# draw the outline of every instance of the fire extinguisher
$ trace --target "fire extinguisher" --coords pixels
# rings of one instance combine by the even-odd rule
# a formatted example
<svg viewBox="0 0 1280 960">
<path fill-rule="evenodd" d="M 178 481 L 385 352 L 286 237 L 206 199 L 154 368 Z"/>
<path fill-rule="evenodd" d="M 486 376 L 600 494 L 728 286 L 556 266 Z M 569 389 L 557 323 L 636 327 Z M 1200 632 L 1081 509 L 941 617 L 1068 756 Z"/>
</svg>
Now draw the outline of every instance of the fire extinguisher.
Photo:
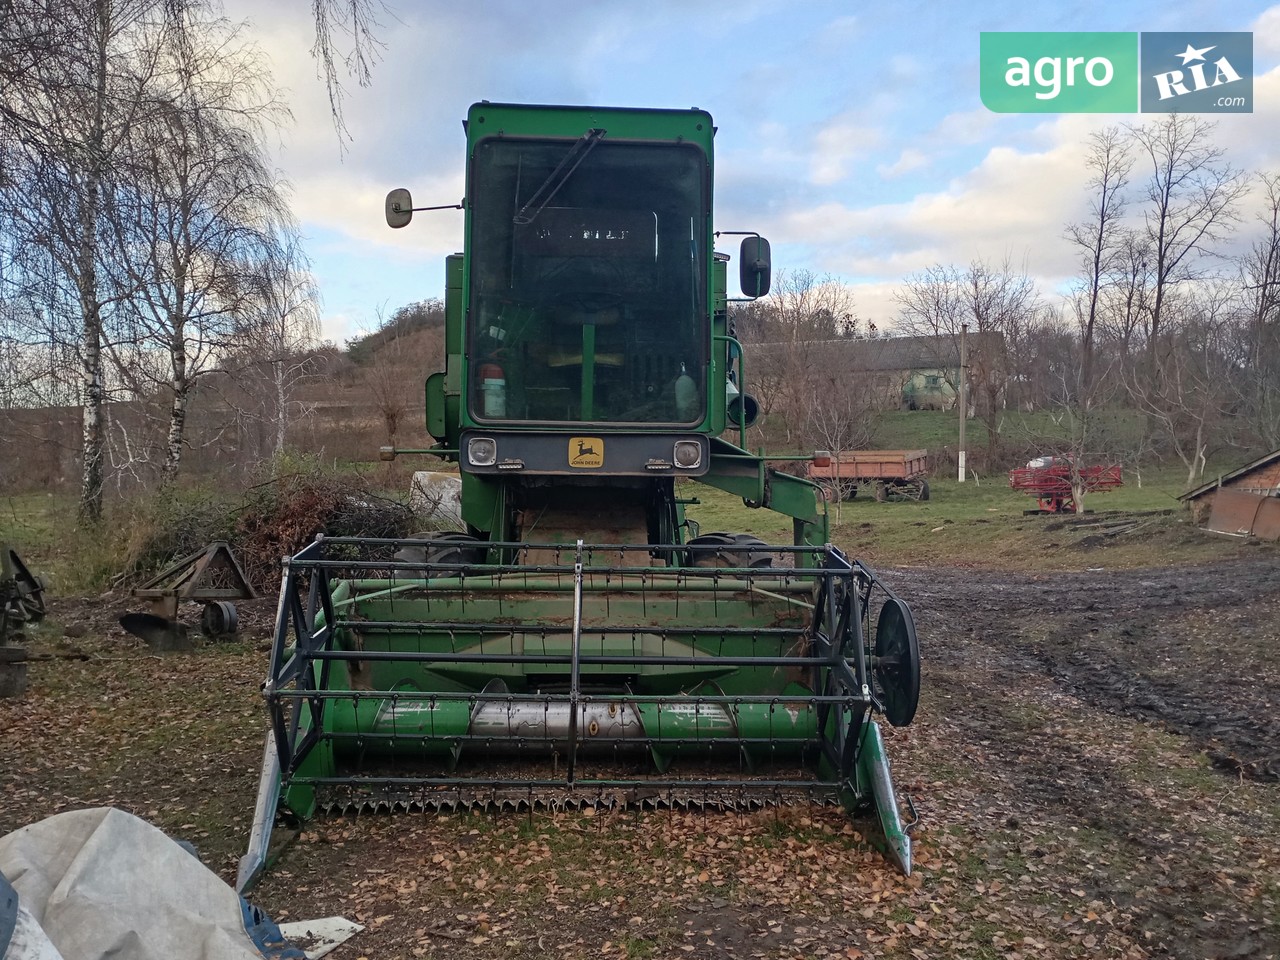
<svg viewBox="0 0 1280 960">
<path fill-rule="evenodd" d="M 488 418 L 502 418 L 506 416 L 506 385 L 505 374 L 501 366 L 493 362 L 487 362 L 480 365 L 478 373 L 481 383 L 483 415 Z"/>
</svg>

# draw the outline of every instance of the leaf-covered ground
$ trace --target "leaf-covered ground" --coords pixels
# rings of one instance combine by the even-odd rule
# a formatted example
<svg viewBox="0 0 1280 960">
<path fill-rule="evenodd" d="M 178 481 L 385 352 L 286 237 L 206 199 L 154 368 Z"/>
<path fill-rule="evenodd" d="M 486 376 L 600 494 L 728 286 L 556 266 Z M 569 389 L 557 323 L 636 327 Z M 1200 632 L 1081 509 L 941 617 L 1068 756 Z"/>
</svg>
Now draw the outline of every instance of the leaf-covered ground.
<svg viewBox="0 0 1280 960">
<path fill-rule="evenodd" d="M 1280 954 L 1280 562 L 1264 552 L 1253 561 L 1117 573 L 1015 574 L 940 568 L 891 570 L 891 582 L 915 607 L 926 659 L 922 707 L 913 727 L 889 732 L 899 790 L 911 794 L 923 815 L 913 877 L 899 876 L 863 838 L 873 828 L 830 809 L 779 809 L 748 814 L 567 814 L 367 817 L 319 821 L 307 829 L 253 895 L 268 911 L 285 920 L 342 913 L 369 926 L 338 957 L 497 957 L 1094 957 L 1261 958 Z M 198 846 L 208 864 L 231 880 L 248 835 L 264 722 L 259 696 L 271 603 L 246 611 L 243 643 L 158 659 L 110 625 L 127 600 L 54 602 L 49 626 L 32 641 L 32 650 L 55 655 L 33 663 L 27 697 L 0 705 L 0 834 L 64 808 L 111 803 L 133 811 Z"/>
</svg>

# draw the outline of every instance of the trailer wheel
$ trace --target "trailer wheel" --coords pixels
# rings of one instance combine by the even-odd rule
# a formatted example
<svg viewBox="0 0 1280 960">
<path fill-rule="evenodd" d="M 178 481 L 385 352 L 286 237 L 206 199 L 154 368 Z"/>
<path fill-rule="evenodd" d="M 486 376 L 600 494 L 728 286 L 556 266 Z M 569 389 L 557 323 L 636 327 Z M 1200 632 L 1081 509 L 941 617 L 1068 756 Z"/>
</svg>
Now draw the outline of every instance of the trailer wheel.
<svg viewBox="0 0 1280 960">
<path fill-rule="evenodd" d="M 201 632 L 211 638 L 215 638 L 236 633 L 238 626 L 238 615 L 235 605 L 228 601 L 209 601 L 204 606 L 201 619 Z"/>
</svg>

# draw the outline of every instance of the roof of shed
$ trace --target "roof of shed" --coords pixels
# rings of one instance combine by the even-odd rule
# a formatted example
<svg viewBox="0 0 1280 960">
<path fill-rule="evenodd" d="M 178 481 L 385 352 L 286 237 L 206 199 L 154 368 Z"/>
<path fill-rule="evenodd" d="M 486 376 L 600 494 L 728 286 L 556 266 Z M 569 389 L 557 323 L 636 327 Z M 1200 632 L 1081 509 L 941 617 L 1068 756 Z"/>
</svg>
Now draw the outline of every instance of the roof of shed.
<svg viewBox="0 0 1280 960">
<path fill-rule="evenodd" d="M 1255 470 L 1269 465 L 1280 459 L 1280 448 L 1234 470 L 1219 476 L 1210 481 L 1181 494 L 1178 499 L 1182 501 L 1189 501 L 1197 499 L 1201 496 L 1216 489 L 1220 486 L 1247 475 Z"/>
</svg>

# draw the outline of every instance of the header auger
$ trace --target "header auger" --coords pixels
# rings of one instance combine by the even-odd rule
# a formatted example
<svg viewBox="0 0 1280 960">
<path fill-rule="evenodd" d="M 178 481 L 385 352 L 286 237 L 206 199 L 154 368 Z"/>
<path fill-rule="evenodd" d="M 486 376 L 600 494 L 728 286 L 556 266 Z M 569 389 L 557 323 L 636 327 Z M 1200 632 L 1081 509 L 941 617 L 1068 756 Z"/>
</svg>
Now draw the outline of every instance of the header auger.
<svg viewBox="0 0 1280 960">
<path fill-rule="evenodd" d="M 713 122 L 706 112 L 478 104 L 468 114 L 464 253 L 447 258 L 446 370 L 427 379 L 427 427 L 439 444 L 425 451 L 459 463 L 465 531 L 403 541 L 320 538 L 286 563 L 266 696 L 271 722 L 253 839 L 240 871 L 242 889 L 262 870 L 271 823 L 278 812 L 304 819 L 331 809 L 427 809 L 619 806 L 743 809 L 798 799 L 877 810 L 890 856 L 908 873 L 912 859 L 875 716 L 900 726 L 912 722 L 919 691 L 919 653 L 910 610 L 868 569 L 829 544 L 825 504 L 813 482 L 769 469 L 743 442 L 754 413 L 742 350 L 727 320 L 727 257 L 714 252 L 711 210 Z M 792 518 L 793 543 L 773 546 L 745 534 L 701 533 L 685 513 L 685 480 L 713 486 Z M 748 233 L 740 247 L 740 285 L 750 298 L 769 292 L 769 243 Z M 414 212 L 407 190 L 388 196 L 388 223 L 403 227 Z"/>
</svg>

